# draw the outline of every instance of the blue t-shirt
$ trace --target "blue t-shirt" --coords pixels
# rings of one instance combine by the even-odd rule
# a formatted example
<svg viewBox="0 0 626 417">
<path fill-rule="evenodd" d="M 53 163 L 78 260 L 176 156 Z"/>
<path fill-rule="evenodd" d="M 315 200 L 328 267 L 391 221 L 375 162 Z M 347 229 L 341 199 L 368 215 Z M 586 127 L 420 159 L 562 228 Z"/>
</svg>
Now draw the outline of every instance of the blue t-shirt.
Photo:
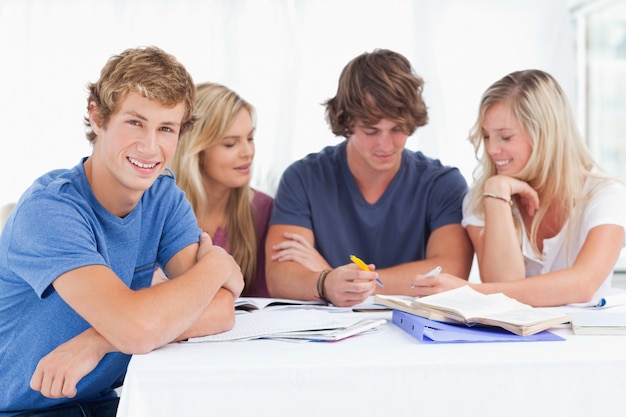
<svg viewBox="0 0 626 417">
<path fill-rule="evenodd" d="M 199 241 L 200 230 L 190 205 L 176 184 L 171 172 L 160 176 L 145 193 L 133 211 L 123 218 L 112 215 L 97 200 L 89 187 L 82 162 L 72 169 L 53 171 L 41 177 L 25 192 L 8 219 L 0 239 L 0 387 L 0 416 L 11 415 L 21 411 L 50 407 L 71 401 L 94 400 L 114 396 L 113 388 L 122 382 L 130 356 L 122 353 L 108 353 L 95 369 L 78 383 L 77 396 L 72 399 L 50 399 L 31 389 L 29 383 L 40 358 L 91 326 L 62 300 L 51 284 L 59 276 L 68 271 L 90 265 L 104 265 L 112 269 L 129 288 L 138 289 L 150 286 L 155 266 L 163 266 L 180 250 Z"/>
<path fill-rule="evenodd" d="M 381 269 L 413 261 L 424 259 L 428 240 L 433 231 L 448 224 L 460 224 L 462 219 L 462 201 L 467 189 L 467 182 L 456 168 L 443 166 L 439 161 L 427 157 L 420 152 L 404 150 L 399 170 L 379 200 L 374 204 L 369 204 L 363 197 L 347 164 L 345 141 L 338 145 L 326 148 L 292 164 L 283 173 L 276 195 L 270 224 L 279 224 L 301 226 L 313 231 L 316 248 L 333 268 L 350 262 L 349 255 L 354 254 Z"/>
</svg>

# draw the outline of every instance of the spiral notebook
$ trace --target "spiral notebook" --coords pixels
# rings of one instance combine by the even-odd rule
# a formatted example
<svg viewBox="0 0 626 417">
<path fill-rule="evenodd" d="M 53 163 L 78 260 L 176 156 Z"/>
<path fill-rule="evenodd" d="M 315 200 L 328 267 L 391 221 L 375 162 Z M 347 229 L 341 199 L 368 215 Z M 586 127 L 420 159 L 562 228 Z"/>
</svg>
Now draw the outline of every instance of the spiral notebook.
<svg viewBox="0 0 626 417">
<path fill-rule="evenodd" d="M 322 341 L 336 341 L 360 334 L 377 330 L 382 324 L 386 323 L 386 319 L 365 318 L 361 315 L 338 313 L 322 310 L 297 310 L 283 310 L 259 311 L 252 314 L 235 315 L 236 322 L 233 329 L 222 333 L 189 339 L 188 342 L 240 341 L 256 339 L 272 339 Z"/>
</svg>

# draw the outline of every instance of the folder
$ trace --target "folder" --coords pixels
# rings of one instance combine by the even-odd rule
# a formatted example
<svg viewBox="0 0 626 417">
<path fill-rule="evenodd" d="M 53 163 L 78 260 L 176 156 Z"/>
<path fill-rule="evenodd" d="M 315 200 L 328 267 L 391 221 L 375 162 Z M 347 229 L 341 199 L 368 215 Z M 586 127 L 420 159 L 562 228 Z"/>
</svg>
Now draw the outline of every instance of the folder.
<svg viewBox="0 0 626 417">
<path fill-rule="evenodd" d="M 469 327 L 464 324 L 451 324 L 434 321 L 398 310 L 394 310 L 392 314 L 392 323 L 399 327 L 422 343 L 474 343 L 497 342 L 520 342 L 543 341 L 561 341 L 565 339 L 549 331 L 544 331 L 528 336 L 520 336 L 500 328 L 488 326 Z"/>
</svg>

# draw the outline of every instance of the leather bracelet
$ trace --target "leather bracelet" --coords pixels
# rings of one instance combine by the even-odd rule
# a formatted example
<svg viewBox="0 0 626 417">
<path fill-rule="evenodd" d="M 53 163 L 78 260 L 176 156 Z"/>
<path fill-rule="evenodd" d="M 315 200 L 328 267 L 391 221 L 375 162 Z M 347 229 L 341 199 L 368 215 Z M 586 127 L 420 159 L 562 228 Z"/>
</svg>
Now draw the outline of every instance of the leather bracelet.
<svg viewBox="0 0 626 417">
<path fill-rule="evenodd" d="M 317 283 L 317 287 L 318 295 L 319 299 L 325 302 L 326 303 L 330 303 L 330 302 L 326 297 L 324 291 L 324 285 L 327 275 L 332 271 L 328 269 L 326 269 L 321 272 L 318 278 Z"/>
<path fill-rule="evenodd" d="M 501 200 L 507 203 L 511 206 L 513 206 L 513 203 L 512 198 L 504 196 L 486 192 L 482 194 L 484 198 L 492 198 L 496 199 Z"/>
</svg>

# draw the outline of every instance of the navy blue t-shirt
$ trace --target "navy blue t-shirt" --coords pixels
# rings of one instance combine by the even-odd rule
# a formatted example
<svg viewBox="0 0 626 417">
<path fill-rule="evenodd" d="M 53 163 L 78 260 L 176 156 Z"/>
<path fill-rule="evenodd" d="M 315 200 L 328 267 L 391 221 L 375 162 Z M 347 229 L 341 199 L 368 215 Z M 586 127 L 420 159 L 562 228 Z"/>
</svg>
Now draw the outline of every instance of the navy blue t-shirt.
<svg viewBox="0 0 626 417">
<path fill-rule="evenodd" d="M 321 152 L 309 155 L 289 166 L 283 174 L 275 198 L 270 225 L 277 224 L 300 226 L 312 230 L 315 238 L 315 247 L 333 268 L 350 262 L 349 255 L 354 254 L 379 268 L 386 268 L 405 263 L 424 259 L 428 240 L 433 231 L 448 224 L 460 224 L 462 219 L 462 201 L 467 189 L 467 182 L 456 168 L 443 166 L 439 161 L 427 157 L 420 152 L 404 150 L 399 170 L 380 199 L 374 204 L 370 204 L 364 199 L 347 165 L 346 141 L 338 145 L 324 148 Z"/>
</svg>

